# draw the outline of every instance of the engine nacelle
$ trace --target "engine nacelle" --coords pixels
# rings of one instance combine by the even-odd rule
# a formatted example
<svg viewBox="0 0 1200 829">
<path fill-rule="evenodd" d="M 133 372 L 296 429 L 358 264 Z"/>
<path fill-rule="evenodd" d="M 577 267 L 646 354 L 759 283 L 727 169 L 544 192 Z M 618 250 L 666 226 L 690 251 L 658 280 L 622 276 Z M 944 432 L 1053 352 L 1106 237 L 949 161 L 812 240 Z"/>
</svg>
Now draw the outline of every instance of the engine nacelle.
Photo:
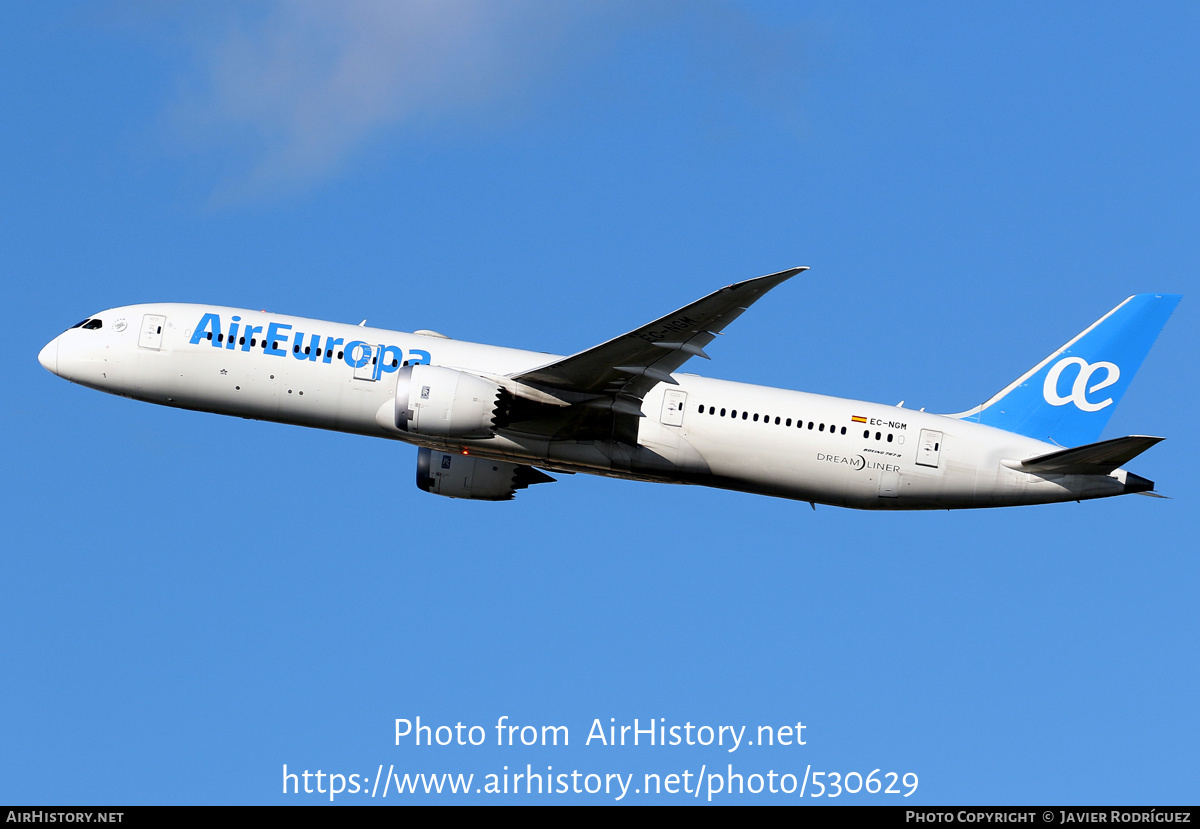
<svg viewBox="0 0 1200 829">
<path fill-rule="evenodd" d="M 489 460 L 468 455 L 448 453 L 421 447 L 418 452 L 416 482 L 418 487 L 427 492 L 453 498 L 500 501 L 513 499 L 516 491 L 535 483 L 551 482 L 555 479 L 529 466 Z"/>
<path fill-rule="evenodd" d="M 493 419 L 500 389 L 496 384 L 465 372 L 443 367 L 419 364 L 403 367 L 398 371 L 394 413 L 396 427 L 410 433 L 434 437 L 485 438 L 493 434 Z"/>
</svg>

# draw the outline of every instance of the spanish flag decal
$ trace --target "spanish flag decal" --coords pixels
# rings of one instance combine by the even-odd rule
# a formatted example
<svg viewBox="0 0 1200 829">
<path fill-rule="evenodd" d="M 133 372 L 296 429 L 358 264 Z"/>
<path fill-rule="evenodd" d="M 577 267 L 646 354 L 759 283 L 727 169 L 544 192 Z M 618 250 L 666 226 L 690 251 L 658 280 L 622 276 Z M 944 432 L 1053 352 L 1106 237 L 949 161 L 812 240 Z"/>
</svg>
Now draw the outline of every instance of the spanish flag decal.
<svg viewBox="0 0 1200 829">
<path fill-rule="evenodd" d="M 866 417 L 860 416 L 852 416 L 852 422 L 859 423 L 866 423 L 867 421 Z"/>
</svg>

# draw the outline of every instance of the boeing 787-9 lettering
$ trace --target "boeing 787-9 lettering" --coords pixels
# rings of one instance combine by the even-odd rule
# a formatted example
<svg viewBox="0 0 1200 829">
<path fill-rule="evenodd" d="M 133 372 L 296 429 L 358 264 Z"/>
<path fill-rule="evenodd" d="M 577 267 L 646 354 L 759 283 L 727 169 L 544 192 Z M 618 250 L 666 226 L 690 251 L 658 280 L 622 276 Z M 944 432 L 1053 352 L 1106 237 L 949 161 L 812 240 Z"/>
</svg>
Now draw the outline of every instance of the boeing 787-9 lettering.
<svg viewBox="0 0 1200 829">
<path fill-rule="evenodd" d="M 1135 435 L 1100 441 L 1100 432 L 1181 297 L 1144 293 L 1130 297 L 981 405 L 959 414 L 941 415 L 886 405 L 707 378 L 679 371 L 725 328 L 772 288 L 807 269 L 795 268 L 726 287 L 633 331 L 568 357 L 460 341 L 426 330 L 408 333 L 204 304 L 152 304 L 118 307 L 91 316 L 46 344 L 38 359 L 52 373 L 88 388 L 173 407 L 308 426 L 404 441 L 418 446 L 416 484 L 426 491 L 458 499 L 505 500 L 532 484 L 554 481 L 546 472 L 594 474 L 633 480 L 701 485 L 861 509 L 960 509 L 1082 500 L 1131 493 L 1153 494 L 1153 482 L 1120 468 L 1163 438 Z"/>
</svg>

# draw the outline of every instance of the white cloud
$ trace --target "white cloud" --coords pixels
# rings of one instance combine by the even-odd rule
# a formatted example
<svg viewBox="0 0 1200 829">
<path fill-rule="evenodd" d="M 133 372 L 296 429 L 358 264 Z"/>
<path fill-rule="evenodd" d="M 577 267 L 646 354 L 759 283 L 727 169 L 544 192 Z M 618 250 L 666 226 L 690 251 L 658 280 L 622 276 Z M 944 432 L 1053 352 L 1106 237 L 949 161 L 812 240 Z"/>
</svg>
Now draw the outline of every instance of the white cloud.
<svg viewBox="0 0 1200 829">
<path fill-rule="evenodd" d="M 572 3 L 485 2 L 481 0 L 315 2 L 311 0 L 291 0 L 268 7 L 242 7 L 241 13 L 212 43 L 202 48 L 202 83 L 180 110 L 186 129 L 252 152 L 251 171 L 240 189 L 260 190 L 322 178 L 337 170 L 354 149 L 381 127 L 402 122 L 424 124 L 495 100 L 519 87 L 529 73 L 557 47 L 557 40 L 584 16 Z"/>
<path fill-rule="evenodd" d="M 663 24 L 692 41 L 696 76 L 720 98 L 737 91 L 761 98 L 763 83 L 779 86 L 767 64 L 790 58 L 778 51 L 779 38 L 743 13 L 723 5 L 567 0 L 289 0 L 270 5 L 235 5 L 210 41 L 200 47 L 200 82 L 177 111 L 188 135 L 228 147 L 244 161 L 227 188 L 240 197 L 302 186 L 334 175 L 363 144 L 394 125 L 417 128 L 490 111 L 494 114 L 540 80 L 549 77 L 582 54 L 593 54 L 615 35 L 639 22 Z"/>
</svg>

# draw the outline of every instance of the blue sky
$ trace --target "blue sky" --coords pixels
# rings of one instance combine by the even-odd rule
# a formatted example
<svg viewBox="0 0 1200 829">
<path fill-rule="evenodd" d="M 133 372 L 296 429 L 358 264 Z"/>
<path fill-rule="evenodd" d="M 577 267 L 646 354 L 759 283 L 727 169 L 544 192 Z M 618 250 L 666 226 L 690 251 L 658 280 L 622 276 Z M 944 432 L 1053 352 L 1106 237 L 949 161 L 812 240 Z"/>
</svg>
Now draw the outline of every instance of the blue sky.
<svg viewBox="0 0 1200 829">
<path fill-rule="evenodd" d="M 0 264 L 9 312 L 0 573 L 0 803 L 328 803 L 327 795 L 281 795 L 282 768 L 344 774 L 536 771 L 665 775 L 733 765 L 735 773 L 914 772 L 921 783 L 912 797 L 844 795 L 850 803 L 1193 803 L 1197 801 L 1198 610 L 1195 290 L 1200 11 L 1192 4 L 484 3 L 8 4 L 0 8 Z M 1169 438 L 1130 466 L 1175 500 L 1138 498 L 992 511 L 877 515 L 711 490 L 567 477 L 502 504 L 448 501 L 414 488 L 414 448 L 365 438 L 160 408 L 87 391 L 45 373 L 35 355 L 59 331 L 101 308 L 147 301 L 211 302 L 407 330 L 429 327 L 463 339 L 569 354 L 628 330 L 731 282 L 801 264 L 812 266 L 738 319 L 697 370 L 709 375 L 948 412 L 976 405 L 1131 293 L 1152 290 L 1186 295 L 1105 432 Z M 715 726 L 806 725 L 804 747 L 585 747 L 593 720 Z M 420 716 L 423 723 L 567 725 L 570 747 L 395 746 L 393 720 Z M 535 802 L 610 803 L 609 794 L 555 794 Z M 717 801 L 798 803 L 798 796 L 761 794 Z M 472 795 L 438 802 L 520 802 L 524 797 Z M 340 803 L 401 803 L 345 793 Z"/>
</svg>

